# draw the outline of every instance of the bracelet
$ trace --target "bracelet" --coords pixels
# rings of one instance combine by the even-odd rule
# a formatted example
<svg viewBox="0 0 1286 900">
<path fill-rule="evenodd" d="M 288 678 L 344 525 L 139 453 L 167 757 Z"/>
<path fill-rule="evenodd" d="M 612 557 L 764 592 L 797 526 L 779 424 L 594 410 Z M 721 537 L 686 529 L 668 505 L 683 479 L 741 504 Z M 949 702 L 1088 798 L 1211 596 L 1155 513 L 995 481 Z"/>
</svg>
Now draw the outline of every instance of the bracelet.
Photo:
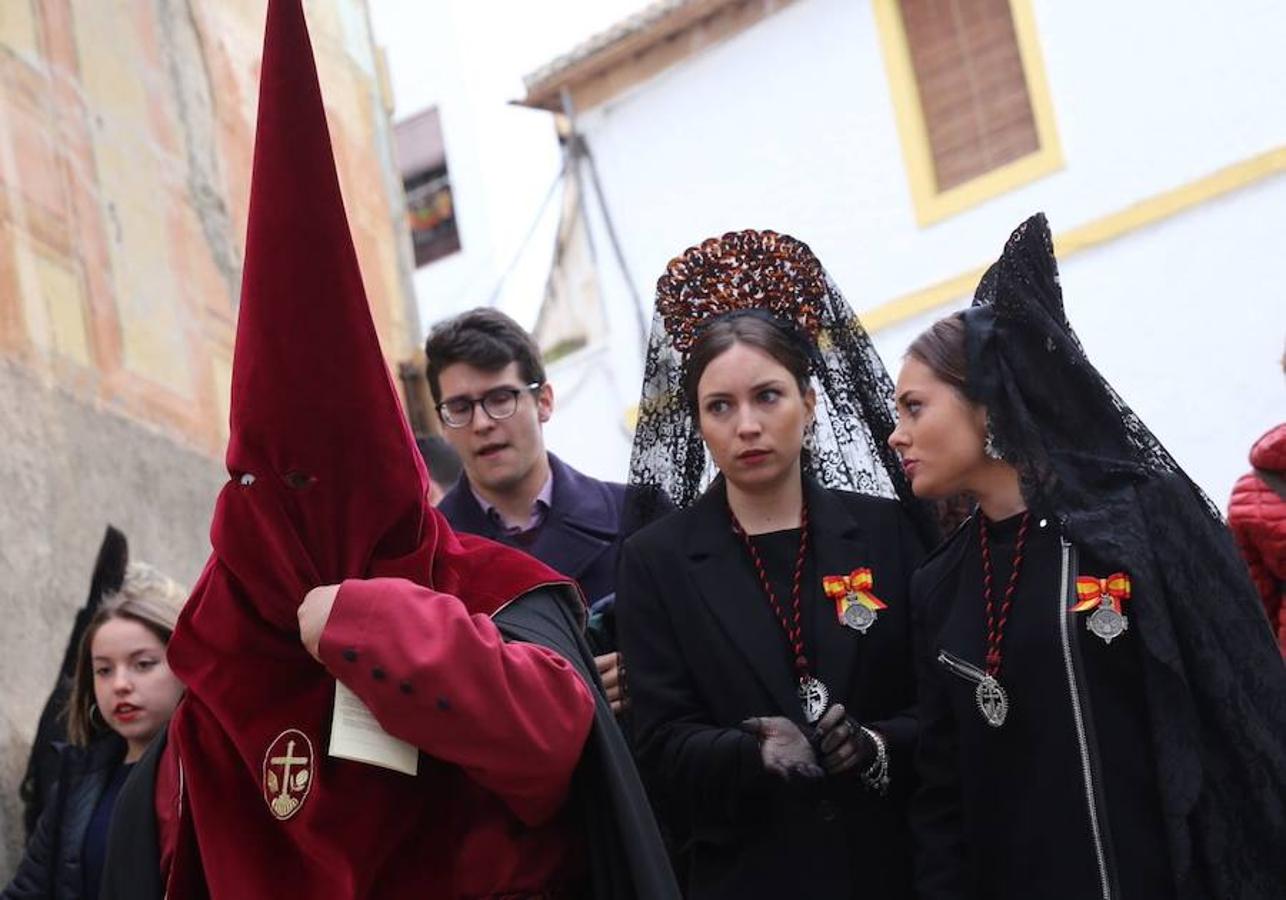
<svg viewBox="0 0 1286 900">
<path fill-rule="evenodd" d="M 874 742 L 876 750 L 876 759 L 859 777 L 866 786 L 882 795 L 886 794 L 890 784 L 889 763 L 887 748 L 884 738 L 877 732 L 865 726 L 859 726 L 864 734 Z"/>
</svg>

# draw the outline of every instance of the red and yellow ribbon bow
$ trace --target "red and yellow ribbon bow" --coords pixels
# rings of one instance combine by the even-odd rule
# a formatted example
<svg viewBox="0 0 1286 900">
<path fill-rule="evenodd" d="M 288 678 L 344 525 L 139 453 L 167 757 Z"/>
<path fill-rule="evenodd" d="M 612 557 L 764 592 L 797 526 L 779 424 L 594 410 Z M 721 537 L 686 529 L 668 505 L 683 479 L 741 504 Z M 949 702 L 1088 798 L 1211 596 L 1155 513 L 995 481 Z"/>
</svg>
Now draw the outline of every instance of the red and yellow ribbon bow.
<svg viewBox="0 0 1286 900">
<path fill-rule="evenodd" d="M 823 576 L 822 583 L 826 595 L 834 600 L 838 616 L 842 619 L 846 609 L 855 603 L 860 604 L 873 611 L 884 610 L 888 607 L 871 592 L 873 586 L 873 576 L 870 568 L 856 568 L 848 575 Z"/>
<path fill-rule="evenodd" d="M 1077 578 L 1076 589 L 1079 601 L 1071 610 L 1075 612 L 1085 612 L 1100 606 L 1105 598 L 1114 611 L 1121 613 L 1125 602 L 1131 598 L 1131 584 L 1129 576 L 1123 572 L 1117 572 L 1105 578 L 1099 578 L 1091 576 L 1081 576 Z"/>
</svg>

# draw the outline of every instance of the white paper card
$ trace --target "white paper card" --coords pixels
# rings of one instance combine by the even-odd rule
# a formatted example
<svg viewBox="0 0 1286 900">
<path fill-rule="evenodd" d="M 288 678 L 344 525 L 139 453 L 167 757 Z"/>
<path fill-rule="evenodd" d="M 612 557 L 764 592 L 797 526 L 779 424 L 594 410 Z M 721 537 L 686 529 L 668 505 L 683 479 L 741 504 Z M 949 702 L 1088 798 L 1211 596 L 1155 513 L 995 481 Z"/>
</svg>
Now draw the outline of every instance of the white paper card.
<svg viewBox="0 0 1286 900">
<path fill-rule="evenodd" d="M 393 737 L 383 730 L 373 715 L 357 695 L 337 681 L 329 750 L 329 756 L 376 765 L 414 776 L 418 771 L 418 749 L 410 743 Z"/>
</svg>

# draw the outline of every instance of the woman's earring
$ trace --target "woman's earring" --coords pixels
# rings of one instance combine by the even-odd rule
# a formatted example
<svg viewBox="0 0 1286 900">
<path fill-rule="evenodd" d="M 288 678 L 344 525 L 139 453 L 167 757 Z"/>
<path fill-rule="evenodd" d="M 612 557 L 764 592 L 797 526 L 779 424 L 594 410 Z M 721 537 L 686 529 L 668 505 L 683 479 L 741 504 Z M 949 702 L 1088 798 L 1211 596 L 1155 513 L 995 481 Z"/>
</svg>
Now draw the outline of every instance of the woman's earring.
<svg viewBox="0 0 1286 900">
<path fill-rule="evenodd" d="M 996 460 L 1002 460 L 1003 456 L 997 448 L 995 444 L 995 438 L 989 420 L 986 427 L 986 436 L 984 446 L 984 453 L 989 459 Z"/>
</svg>

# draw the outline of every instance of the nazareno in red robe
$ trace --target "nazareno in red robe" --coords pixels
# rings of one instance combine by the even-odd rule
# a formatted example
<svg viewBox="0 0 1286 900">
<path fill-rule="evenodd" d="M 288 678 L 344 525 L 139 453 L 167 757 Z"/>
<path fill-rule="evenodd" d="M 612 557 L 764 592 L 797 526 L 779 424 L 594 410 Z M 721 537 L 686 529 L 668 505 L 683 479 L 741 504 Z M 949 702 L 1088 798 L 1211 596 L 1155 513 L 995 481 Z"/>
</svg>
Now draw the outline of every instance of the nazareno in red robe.
<svg viewBox="0 0 1286 900">
<path fill-rule="evenodd" d="M 426 476 L 379 349 L 342 203 L 311 49 L 300 0 L 271 0 L 268 9 L 244 276 L 234 361 L 227 483 L 218 498 L 211 530 L 213 553 L 169 643 L 169 664 L 189 688 L 171 723 L 156 785 L 164 880 L 169 898 L 432 898 L 526 890 L 562 879 L 579 848 L 558 814 L 591 724 L 593 699 L 585 683 L 564 658 L 540 646 L 503 642 L 488 616 L 532 587 L 568 581 L 529 557 L 476 538 L 457 536 L 425 500 Z M 389 732 L 422 748 L 417 776 L 326 755 L 337 677 L 356 692 Z M 310 587 L 344 581 L 321 641 L 322 666 L 301 645 L 296 610 Z"/>
</svg>

